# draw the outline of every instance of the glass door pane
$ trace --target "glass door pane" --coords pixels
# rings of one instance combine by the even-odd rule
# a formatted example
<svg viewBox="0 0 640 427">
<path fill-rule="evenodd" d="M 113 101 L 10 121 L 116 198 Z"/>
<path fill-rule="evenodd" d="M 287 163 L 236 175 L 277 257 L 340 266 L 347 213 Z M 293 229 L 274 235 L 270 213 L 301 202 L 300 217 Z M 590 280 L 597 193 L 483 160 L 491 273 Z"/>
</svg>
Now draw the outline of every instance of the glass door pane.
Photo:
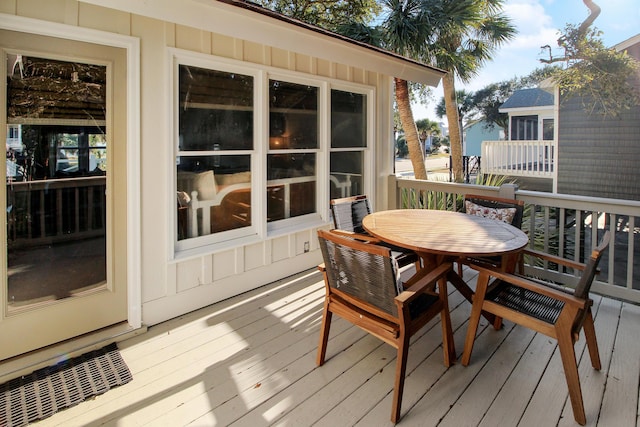
<svg viewBox="0 0 640 427">
<path fill-rule="evenodd" d="M 8 54 L 7 59 L 7 121 L 8 127 L 6 156 L 7 160 L 6 191 L 7 235 L 7 305 L 10 313 L 103 289 L 107 281 L 106 252 L 106 177 L 107 165 L 106 112 L 106 66 Z"/>
</svg>

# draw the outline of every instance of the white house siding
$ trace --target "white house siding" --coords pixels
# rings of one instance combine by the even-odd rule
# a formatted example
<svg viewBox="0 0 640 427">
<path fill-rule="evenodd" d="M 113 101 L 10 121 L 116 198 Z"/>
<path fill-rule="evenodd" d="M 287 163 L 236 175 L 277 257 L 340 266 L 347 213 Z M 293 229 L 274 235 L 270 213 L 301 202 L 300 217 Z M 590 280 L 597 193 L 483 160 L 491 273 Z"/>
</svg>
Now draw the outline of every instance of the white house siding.
<svg viewBox="0 0 640 427">
<path fill-rule="evenodd" d="M 312 76 L 371 86 L 375 91 L 373 138 L 373 170 L 370 184 L 375 205 L 381 208 L 388 204 L 386 177 L 393 172 L 393 149 L 389 143 L 392 133 L 391 105 L 392 99 L 392 79 L 387 75 L 327 59 L 329 46 L 321 52 L 325 59 L 245 40 L 239 37 L 248 29 L 245 20 L 247 11 L 239 11 L 237 21 L 226 27 L 235 29 L 236 34 L 221 34 L 185 25 L 100 6 L 92 3 L 112 4 L 122 9 L 124 2 L 57 0 L 3 0 L 0 4 L 0 12 L 135 37 L 140 39 L 140 141 L 129 141 L 140 145 L 140 230 L 131 229 L 129 233 L 139 233 L 142 324 L 152 325 L 317 265 L 321 260 L 316 237 L 316 228 L 328 226 L 328 209 L 318 208 L 324 221 L 248 244 L 201 251 L 189 257 L 175 255 L 173 250 L 174 230 L 172 213 L 169 207 L 176 204 L 173 198 L 173 138 L 169 133 L 173 110 L 169 73 L 172 48 L 301 73 Z M 158 5 L 203 8 L 203 2 L 157 2 Z M 229 9 L 228 5 L 219 6 L 213 2 L 208 5 L 213 15 L 218 7 Z M 423 79 L 439 79 L 437 72 L 426 72 L 432 76 Z M 304 242 L 310 242 L 310 252 L 304 253 Z M 398 67 L 416 73 L 404 64 Z M 132 7 L 138 7 L 137 2 L 131 2 Z"/>
</svg>

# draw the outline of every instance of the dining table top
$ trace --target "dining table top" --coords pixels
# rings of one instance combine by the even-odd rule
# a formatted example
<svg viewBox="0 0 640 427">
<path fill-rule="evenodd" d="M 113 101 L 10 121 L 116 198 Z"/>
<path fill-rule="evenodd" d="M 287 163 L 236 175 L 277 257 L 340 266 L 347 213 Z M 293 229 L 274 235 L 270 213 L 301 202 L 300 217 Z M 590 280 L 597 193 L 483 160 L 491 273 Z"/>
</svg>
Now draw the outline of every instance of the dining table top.
<svg viewBox="0 0 640 427">
<path fill-rule="evenodd" d="M 426 252 L 440 255 L 463 256 L 482 256 L 503 255 L 522 250 L 528 243 L 528 237 L 522 230 L 502 221 L 464 213 L 440 210 L 422 209 L 400 209 L 394 210 L 379 211 L 368 215 L 363 219 L 363 228 L 373 236 L 392 244 L 419 252 Z"/>
</svg>

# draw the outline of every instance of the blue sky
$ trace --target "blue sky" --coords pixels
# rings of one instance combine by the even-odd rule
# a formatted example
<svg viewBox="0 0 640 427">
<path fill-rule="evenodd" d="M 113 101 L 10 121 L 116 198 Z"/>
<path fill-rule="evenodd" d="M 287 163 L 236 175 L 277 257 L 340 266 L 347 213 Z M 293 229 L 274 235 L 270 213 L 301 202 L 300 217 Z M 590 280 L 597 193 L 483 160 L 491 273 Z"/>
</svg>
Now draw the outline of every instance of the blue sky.
<svg viewBox="0 0 640 427">
<path fill-rule="evenodd" d="M 526 75 L 543 65 L 539 61 L 544 55 L 539 47 L 547 44 L 555 48 L 554 54 L 559 56 L 563 53 L 557 48 L 558 32 L 563 29 L 567 23 L 578 25 L 589 15 L 589 10 L 581 0 L 505 0 L 504 11 L 511 19 L 518 32 L 515 38 L 497 51 L 492 62 L 486 64 L 477 76 L 466 84 L 457 83 L 457 89 L 465 88 L 466 90 L 473 91 L 483 88 L 488 84 Z M 603 32 L 602 39 L 608 47 L 628 39 L 640 33 L 640 0 L 595 0 L 602 10 L 593 25 Z M 433 90 L 434 98 L 428 107 L 414 106 L 414 115 L 416 119 L 427 118 L 438 121 L 443 121 L 433 113 L 433 106 L 442 98 L 442 85 Z"/>
</svg>

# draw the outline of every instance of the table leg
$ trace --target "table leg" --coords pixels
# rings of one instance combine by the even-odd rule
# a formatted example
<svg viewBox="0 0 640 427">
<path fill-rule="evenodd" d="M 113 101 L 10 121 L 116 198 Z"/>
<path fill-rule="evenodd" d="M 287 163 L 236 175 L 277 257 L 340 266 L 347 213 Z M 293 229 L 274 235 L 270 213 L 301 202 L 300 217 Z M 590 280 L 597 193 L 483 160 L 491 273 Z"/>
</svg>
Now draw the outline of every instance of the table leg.
<svg viewBox="0 0 640 427">
<path fill-rule="evenodd" d="M 445 262 L 452 262 L 455 258 L 424 252 L 418 252 L 418 254 L 422 260 L 423 268 L 415 273 L 404 285 L 408 287 L 415 283 L 435 268 Z M 473 305 L 473 300 L 474 292 L 456 271 L 452 270 L 447 275 L 447 280 Z M 482 314 L 489 322 L 495 326 L 496 316 L 492 314 L 483 311 Z"/>
<path fill-rule="evenodd" d="M 457 272 L 453 270 L 450 270 L 447 276 L 448 281 L 453 284 L 456 289 L 473 305 L 473 300 L 474 292 L 463 279 L 459 276 Z M 495 315 L 483 311 L 482 314 L 492 325 L 497 317 Z"/>
</svg>

